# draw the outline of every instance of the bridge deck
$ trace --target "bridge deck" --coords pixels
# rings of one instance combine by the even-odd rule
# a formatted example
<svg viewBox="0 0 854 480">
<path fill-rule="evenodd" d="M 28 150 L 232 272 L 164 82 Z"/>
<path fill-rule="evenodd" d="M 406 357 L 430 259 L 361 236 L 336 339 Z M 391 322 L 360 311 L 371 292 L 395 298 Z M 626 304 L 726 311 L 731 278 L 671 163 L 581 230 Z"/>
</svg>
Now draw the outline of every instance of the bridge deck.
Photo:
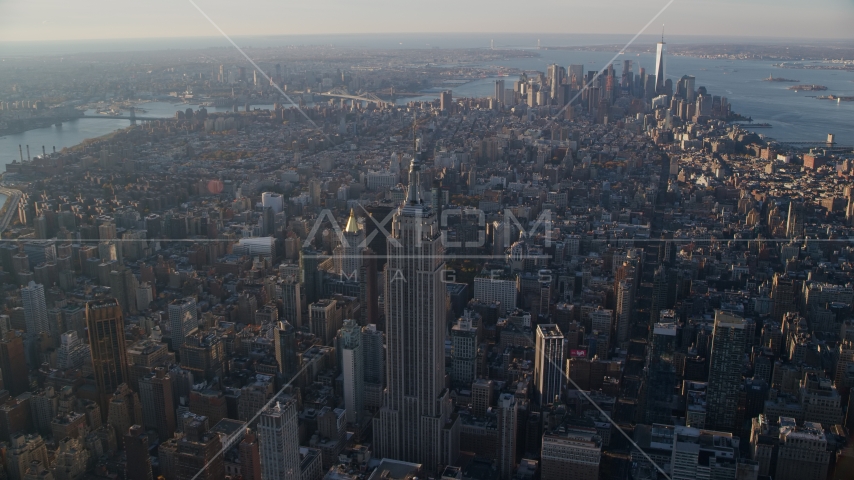
<svg viewBox="0 0 854 480">
<path fill-rule="evenodd" d="M 101 115 L 99 116 L 86 116 L 78 117 L 76 118 L 91 119 L 113 119 L 136 120 L 159 120 L 172 118 L 174 117 L 149 117 L 135 116 L 133 119 L 129 116 L 117 116 Z"/>
</svg>

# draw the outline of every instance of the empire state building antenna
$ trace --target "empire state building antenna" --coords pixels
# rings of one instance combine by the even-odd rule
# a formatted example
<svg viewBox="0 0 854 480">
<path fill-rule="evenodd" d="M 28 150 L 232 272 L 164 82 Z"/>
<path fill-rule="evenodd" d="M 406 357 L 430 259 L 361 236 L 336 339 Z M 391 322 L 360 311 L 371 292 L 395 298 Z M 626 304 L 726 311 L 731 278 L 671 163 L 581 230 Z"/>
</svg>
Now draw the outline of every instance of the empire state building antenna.
<svg viewBox="0 0 854 480">
<path fill-rule="evenodd" d="M 415 112 L 413 116 L 413 156 L 409 173 L 409 187 L 407 193 L 407 204 L 412 205 L 417 205 L 421 203 L 420 192 L 420 164 L 418 160 L 417 126 L 417 112 Z"/>
</svg>

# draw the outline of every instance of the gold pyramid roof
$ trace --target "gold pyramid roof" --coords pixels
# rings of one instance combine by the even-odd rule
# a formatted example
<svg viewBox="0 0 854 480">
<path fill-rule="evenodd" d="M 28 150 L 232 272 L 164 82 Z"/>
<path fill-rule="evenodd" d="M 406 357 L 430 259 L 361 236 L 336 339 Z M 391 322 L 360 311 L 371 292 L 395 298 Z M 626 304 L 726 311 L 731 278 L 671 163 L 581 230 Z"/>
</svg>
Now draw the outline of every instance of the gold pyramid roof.
<svg viewBox="0 0 854 480">
<path fill-rule="evenodd" d="M 355 214 L 354 209 L 351 208 L 350 215 L 344 230 L 345 233 L 359 233 L 359 225 Z"/>
</svg>

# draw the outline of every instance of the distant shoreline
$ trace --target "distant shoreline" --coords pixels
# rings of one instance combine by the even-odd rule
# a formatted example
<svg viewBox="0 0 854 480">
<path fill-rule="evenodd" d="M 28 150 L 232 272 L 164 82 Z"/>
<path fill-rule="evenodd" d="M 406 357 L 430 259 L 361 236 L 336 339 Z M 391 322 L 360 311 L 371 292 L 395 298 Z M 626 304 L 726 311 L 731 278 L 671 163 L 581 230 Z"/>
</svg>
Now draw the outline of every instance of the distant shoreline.
<svg viewBox="0 0 854 480">
<path fill-rule="evenodd" d="M 276 34 L 266 35 L 232 35 L 233 39 L 244 48 L 318 47 L 388 49 L 400 50 L 441 48 L 453 49 L 488 48 L 493 38 L 497 49 L 529 46 L 536 48 L 538 38 L 543 45 L 603 46 L 613 44 L 616 37 L 621 39 L 635 32 L 621 32 L 569 34 L 558 32 L 523 32 L 517 33 L 491 32 L 458 32 L 454 33 L 434 32 L 399 32 L 395 33 L 318 33 L 287 35 Z M 198 50 L 216 48 L 233 49 L 230 43 L 219 36 L 185 36 L 181 37 L 165 37 L 59 40 L 8 40 L 4 42 L 6 58 L 76 54 L 102 54 L 136 52 L 151 52 L 171 50 Z M 851 48 L 850 38 L 802 38 L 762 36 L 673 35 L 668 35 L 667 41 L 670 46 L 748 46 L 762 48 L 773 46 L 801 46 L 808 42 L 818 48 L 834 46 Z M 645 34 L 640 37 L 636 46 L 658 41 L 658 34 Z M 825 58 L 854 58 L 843 55 L 832 55 Z"/>
</svg>

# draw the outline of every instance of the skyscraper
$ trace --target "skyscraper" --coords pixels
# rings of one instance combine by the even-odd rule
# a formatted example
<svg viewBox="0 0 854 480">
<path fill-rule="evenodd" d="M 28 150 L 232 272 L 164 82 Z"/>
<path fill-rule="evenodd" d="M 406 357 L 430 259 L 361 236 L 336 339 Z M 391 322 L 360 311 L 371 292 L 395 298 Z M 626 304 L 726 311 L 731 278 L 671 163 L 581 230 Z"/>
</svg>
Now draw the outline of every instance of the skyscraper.
<svg viewBox="0 0 854 480">
<path fill-rule="evenodd" d="M 124 435 L 124 442 L 127 460 L 125 478 L 128 480 L 148 480 L 152 479 L 152 470 L 149 452 L 149 439 L 143 427 L 139 425 L 132 425 Z"/>
<path fill-rule="evenodd" d="M 632 279 L 623 279 L 617 284 L 616 305 L 616 339 L 618 346 L 628 342 L 630 337 L 632 313 L 633 311 L 633 300 L 634 284 Z"/>
<path fill-rule="evenodd" d="M 671 480 L 695 480 L 699 478 L 736 478 L 738 450 L 738 437 L 734 438 L 731 433 L 679 426 L 673 427 L 661 425 L 653 425 L 667 432 L 667 437 L 672 438 L 672 465 Z"/>
<path fill-rule="evenodd" d="M 807 421 L 800 428 L 792 418 L 781 417 L 780 421 L 779 436 L 780 444 L 778 448 L 776 471 L 775 479 L 792 480 L 808 478 L 826 478 L 832 454 L 829 450 L 827 437 L 821 424 Z"/>
<path fill-rule="evenodd" d="M 127 432 L 130 427 L 136 424 L 142 424 L 142 412 L 141 403 L 137 394 L 130 389 L 127 384 L 120 384 L 114 392 L 111 392 L 110 399 L 107 409 L 108 413 L 106 418 L 108 426 L 114 430 L 118 447 L 122 449 L 124 438 L 124 432 Z"/>
<path fill-rule="evenodd" d="M 685 98 L 687 102 L 692 103 L 696 100 L 696 93 L 695 86 L 696 80 L 694 76 L 686 75 L 682 77 L 682 82 L 684 86 L 684 92 Z"/>
<path fill-rule="evenodd" d="M 598 477 L 602 446 L 601 438 L 597 435 L 595 430 L 582 428 L 571 428 L 563 431 L 547 433 L 542 436 L 541 465 L 543 479 L 564 480 L 584 480 Z"/>
<path fill-rule="evenodd" d="M 775 273 L 772 283 L 772 293 L 771 291 L 772 304 L 771 319 L 775 321 L 782 321 L 787 313 L 797 310 L 795 303 L 798 288 L 797 281 L 792 277 L 787 274 Z"/>
<path fill-rule="evenodd" d="M 299 359 L 297 355 L 296 336 L 296 330 L 288 321 L 279 321 L 274 332 L 274 336 L 275 356 L 279 367 L 279 371 L 289 380 L 299 369 Z"/>
<path fill-rule="evenodd" d="M 289 322 L 294 328 L 299 328 L 303 325 L 302 314 L 302 307 L 303 293 L 299 280 L 294 276 L 286 276 L 281 283 L 281 296 L 283 308 L 283 314 L 281 320 Z"/>
<path fill-rule="evenodd" d="M 481 378 L 477 378 L 471 385 L 471 411 L 474 416 L 479 417 L 485 416 L 487 412 L 492 405 L 492 400 L 495 388 L 495 383 L 491 380 Z"/>
<path fill-rule="evenodd" d="M 36 434 L 28 435 L 19 432 L 13 434 L 9 440 L 11 441 L 6 453 L 6 469 L 10 479 L 23 479 L 25 471 L 30 465 L 32 461 L 37 461 L 44 465 L 48 465 L 48 453 L 44 441 L 41 436 Z"/>
<path fill-rule="evenodd" d="M 505 83 L 503 79 L 495 80 L 495 88 L 493 97 L 495 101 L 501 103 L 505 103 L 504 97 L 505 93 L 505 89 L 504 87 Z"/>
<path fill-rule="evenodd" d="M 569 65 L 568 72 L 568 80 L 570 84 L 572 89 L 576 90 L 580 90 L 585 84 L 584 75 L 584 69 L 583 65 L 573 64 L 575 65 Z"/>
<path fill-rule="evenodd" d="M 216 332 L 211 330 L 201 331 L 197 329 L 187 336 L 180 350 L 182 369 L 192 372 L 196 379 L 205 379 L 210 381 L 223 374 L 223 366 L 226 362 L 224 342 Z"/>
<path fill-rule="evenodd" d="M 633 77 L 631 69 L 632 61 L 630 60 L 623 60 L 623 66 L 621 80 L 621 87 L 625 89 L 629 88 L 630 84 L 633 80 Z"/>
<path fill-rule="evenodd" d="M 645 374 L 645 405 L 646 423 L 650 424 L 655 423 L 671 424 L 673 420 L 673 392 L 677 382 L 675 364 L 673 359 L 677 346 L 677 339 L 680 334 L 675 313 L 671 310 L 663 310 L 661 314 L 660 322 L 656 323 L 653 327 L 646 363 Z"/>
<path fill-rule="evenodd" d="M 45 464 L 38 460 L 33 460 L 26 469 L 22 477 L 22 480 L 48 480 L 53 478 L 52 472 L 48 470 L 49 464 Z"/>
<path fill-rule="evenodd" d="M 162 476 L 168 480 L 176 480 L 178 472 L 178 439 L 173 438 L 161 443 L 158 447 L 157 451 L 159 467 L 159 470 Z"/>
<path fill-rule="evenodd" d="M 341 350 L 341 357 L 344 386 L 344 398 L 347 422 L 354 425 L 359 421 L 364 405 L 364 354 L 361 342 L 361 329 L 355 320 L 347 318 L 338 333 L 338 345 Z"/>
<path fill-rule="evenodd" d="M 611 343 L 611 333 L 613 322 L 613 311 L 609 309 L 604 309 L 600 307 L 590 312 L 589 317 L 591 324 L 591 331 L 604 336 L 605 341 L 603 347 L 607 356 L 607 352 L 610 348 Z M 607 358 L 601 355 L 600 355 L 600 357 Z"/>
<path fill-rule="evenodd" d="M 388 256 L 385 291 L 387 353 L 386 372 L 387 387 L 383 406 L 375 423 L 375 441 L 378 455 L 421 464 L 429 471 L 435 471 L 443 464 L 448 465 L 455 461 L 459 450 L 459 426 L 450 416 L 451 404 L 449 393 L 444 384 L 445 297 L 447 288 L 443 282 L 444 253 L 438 221 L 432 209 L 422 201 L 420 191 L 420 165 L 416 157 L 412 161 L 409 173 L 409 187 L 406 200 L 395 212 L 387 248 Z"/>
<path fill-rule="evenodd" d="M 0 342 L 0 370 L 3 374 L 4 385 L 12 396 L 16 396 L 28 390 L 29 384 L 28 376 L 29 372 L 26 361 L 23 338 L 15 332 L 7 332 L 5 336 Z"/>
<path fill-rule="evenodd" d="M 45 388 L 31 396 L 29 405 L 33 420 L 33 425 L 37 431 L 41 434 L 53 433 L 51 427 L 51 421 L 57 416 L 59 407 L 59 399 L 53 386 L 45 386 Z"/>
<path fill-rule="evenodd" d="M 548 67 L 547 72 L 550 89 L 550 99 L 555 100 L 559 97 L 558 91 L 563 83 L 563 80 L 566 74 L 565 68 L 556 64 L 553 64 Z"/>
<path fill-rule="evenodd" d="M 215 389 L 208 388 L 200 391 L 196 390 L 192 390 L 189 394 L 189 411 L 194 414 L 206 417 L 210 423 L 216 425 L 219 421 L 228 416 L 228 410 L 227 401 L 222 391 Z M 176 371 L 172 370 L 170 377 L 177 377 Z M 190 372 L 184 372 L 186 375 Z"/>
<path fill-rule="evenodd" d="M 786 237 L 790 238 L 794 238 L 803 234 L 804 230 L 804 226 L 805 208 L 803 203 L 793 200 L 789 203 L 786 227 Z"/>
<path fill-rule="evenodd" d="M 343 244 L 337 249 L 336 253 L 340 260 L 340 270 L 338 273 L 347 278 L 362 280 L 358 278 L 362 261 L 361 253 L 365 246 L 365 231 L 360 225 L 355 215 L 355 211 L 351 209 L 349 218 L 343 232 Z"/>
<path fill-rule="evenodd" d="M 477 330 L 473 325 L 473 317 L 478 314 L 474 312 L 466 310 L 463 315 L 451 329 L 451 358 L 452 362 L 451 377 L 452 384 L 467 387 L 475 380 L 476 374 L 476 362 L 478 343 L 477 334 Z"/>
<path fill-rule="evenodd" d="M 275 480 L 289 478 L 299 478 L 300 472 L 299 441 L 297 407 L 295 399 L 289 399 L 277 402 L 268 408 L 261 414 L 258 426 L 258 433 L 260 441 L 260 452 L 261 476 L 262 480 Z"/>
<path fill-rule="evenodd" d="M 239 458 L 241 469 L 241 475 L 244 480 L 261 480 L 260 448 L 257 436 L 253 431 L 249 430 L 245 434 L 238 446 Z"/>
<path fill-rule="evenodd" d="M 565 376 L 562 369 L 565 360 L 564 347 L 564 337 L 558 326 L 554 324 L 539 324 L 536 329 L 534 371 L 535 390 L 537 395 L 537 399 L 540 405 L 552 404 L 560 394 L 565 384 Z"/>
<path fill-rule="evenodd" d="M 78 438 L 66 437 L 58 441 L 57 447 L 52 468 L 55 480 L 71 480 L 83 477 L 87 469 L 87 463 L 91 454 L 84 446 L 82 441 Z"/>
<path fill-rule="evenodd" d="M 717 310 L 715 316 L 711 355 L 710 371 L 707 392 L 707 411 L 706 428 L 725 431 L 732 431 L 735 427 L 738 402 L 739 388 L 742 382 L 741 371 L 745 340 L 745 323 L 744 319 L 728 312 Z"/>
<path fill-rule="evenodd" d="M 499 464 L 498 468 L 499 472 L 499 478 L 503 480 L 507 480 L 511 479 L 516 465 L 516 446 L 518 411 L 518 405 L 514 396 L 508 393 L 504 393 L 499 396 L 497 412 L 498 420 L 498 446 L 497 457 Z"/>
<path fill-rule="evenodd" d="M 196 303 L 195 299 L 191 297 L 185 297 L 185 298 L 171 302 L 168 307 L 168 314 L 171 333 L 172 348 L 174 352 L 179 352 L 185 338 L 190 332 L 194 328 L 198 326 Z"/>
<path fill-rule="evenodd" d="M 125 342 L 124 321 L 121 308 L 115 299 L 88 302 L 86 306 L 86 317 L 93 368 L 97 390 L 102 399 L 101 404 L 102 412 L 107 413 L 107 396 L 113 393 L 119 385 L 128 381 L 127 353 Z"/>
<path fill-rule="evenodd" d="M 241 389 L 238 401 L 238 419 L 244 421 L 248 422 L 255 417 L 256 413 L 261 410 L 274 395 L 274 390 L 273 377 L 260 374 L 256 374 L 254 381 L 245 386 Z"/>
<path fill-rule="evenodd" d="M 662 40 L 657 43 L 655 73 L 654 71 L 655 79 L 655 92 L 660 94 L 664 90 L 665 76 L 665 43 L 663 39 L 663 31 L 662 34 Z"/>
<path fill-rule="evenodd" d="M 312 333 L 318 337 L 324 345 L 330 344 L 342 324 L 342 316 L 343 310 L 336 300 L 325 298 L 317 301 L 309 306 L 310 328 Z"/>
<path fill-rule="evenodd" d="M 605 74 L 605 88 L 604 99 L 606 99 L 609 104 L 613 103 L 615 92 L 615 77 L 613 63 L 608 65 Z"/>
<path fill-rule="evenodd" d="M 326 405 L 318 411 L 316 416 L 317 424 L 317 433 L 321 438 L 325 439 L 320 446 L 321 446 L 322 457 L 321 461 L 324 469 L 329 468 L 337 462 L 338 455 L 343 449 L 346 437 L 346 414 L 345 410 L 338 408 L 333 409 Z"/>
<path fill-rule="evenodd" d="M 500 302 L 501 314 L 505 316 L 515 310 L 517 305 L 517 297 L 519 294 L 519 281 L 517 277 L 508 272 L 488 270 L 484 269 L 474 280 L 474 298 L 486 302 Z"/>
<path fill-rule="evenodd" d="M 308 248 L 301 249 L 299 258 L 301 279 L 304 294 L 305 302 L 309 304 L 316 302 L 319 299 L 322 292 L 322 276 L 318 271 L 318 267 L 322 260 L 322 253 Z M 297 324 L 297 328 L 303 325 Z"/>
<path fill-rule="evenodd" d="M 109 273 L 108 280 L 108 285 L 118 302 L 122 307 L 124 311 L 131 313 L 136 313 L 137 309 L 136 304 L 136 291 L 138 284 L 135 277 L 127 267 L 117 267 Z"/>
<path fill-rule="evenodd" d="M 36 334 L 50 331 L 48 321 L 47 310 L 43 285 L 30 281 L 27 287 L 21 287 L 22 304 L 24 309 L 27 333 Z"/>
<path fill-rule="evenodd" d="M 222 480 L 226 477 L 221 453 L 222 445 L 219 434 L 209 430 L 207 426 L 208 419 L 204 417 L 196 417 L 186 423 L 184 427 L 184 437 L 178 440 L 176 457 L 177 469 L 177 480 Z"/>
<path fill-rule="evenodd" d="M 362 337 L 361 342 L 363 351 L 364 369 L 365 407 L 370 409 L 374 412 L 382 406 L 382 397 L 385 384 L 385 361 L 384 336 L 382 331 L 378 330 L 374 324 L 371 324 L 366 326 L 362 327 Z"/>
<path fill-rule="evenodd" d="M 659 267 L 655 270 L 653 278 L 652 299 L 651 298 L 650 308 L 649 331 L 651 336 L 655 323 L 659 321 L 661 311 L 667 308 L 668 292 L 668 277 L 667 272 L 663 265 L 659 265 Z"/>
<path fill-rule="evenodd" d="M 170 352 L 165 344 L 151 338 L 149 338 L 134 343 L 128 346 L 127 352 L 129 364 L 129 379 L 128 384 L 134 391 L 139 391 L 139 379 L 149 374 L 153 368 L 160 366 L 167 366 L 175 364 L 175 354 Z"/>
<path fill-rule="evenodd" d="M 440 93 L 440 111 L 446 111 L 450 109 L 452 104 L 452 90 L 448 90 Z"/>
<path fill-rule="evenodd" d="M 89 355 L 89 346 L 82 342 L 76 331 L 71 330 L 61 334 L 61 343 L 57 353 L 57 366 L 60 370 L 78 368 L 82 366 Z"/>
<path fill-rule="evenodd" d="M 373 251 L 369 248 L 366 248 L 361 251 L 359 279 L 360 325 L 364 326 L 376 322 L 379 317 L 377 266 L 377 259 Z"/>
<path fill-rule="evenodd" d="M 146 428 L 156 430 L 160 439 L 164 440 L 172 437 L 176 428 L 175 410 L 173 403 L 172 381 L 165 367 L 157 367 L 151 374 L 139 379 L 139 395 L 142 405 L 143 423 Z"/>
</svg>

